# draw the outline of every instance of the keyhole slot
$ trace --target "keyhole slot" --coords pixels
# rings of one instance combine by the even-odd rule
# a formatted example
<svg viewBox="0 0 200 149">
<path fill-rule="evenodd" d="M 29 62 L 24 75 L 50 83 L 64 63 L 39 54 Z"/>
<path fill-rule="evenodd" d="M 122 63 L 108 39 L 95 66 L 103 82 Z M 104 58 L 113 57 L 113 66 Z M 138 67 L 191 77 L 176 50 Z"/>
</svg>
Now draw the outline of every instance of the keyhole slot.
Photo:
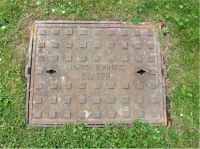
<svg viewBox="0 0 200 149">
<path fill-rule="evenodd" d="M 146 74 L 146 71 L 142 69 L 141 69 L 137 71 L 138 74 L 143 75 L 145 72 Z"/>
<path fill-rule="evenodd" d="M 48 70 L 47 69 L 46 73 L 52 74 L 56 73 L 56 71 L 52 69 Z"/>
</svg>

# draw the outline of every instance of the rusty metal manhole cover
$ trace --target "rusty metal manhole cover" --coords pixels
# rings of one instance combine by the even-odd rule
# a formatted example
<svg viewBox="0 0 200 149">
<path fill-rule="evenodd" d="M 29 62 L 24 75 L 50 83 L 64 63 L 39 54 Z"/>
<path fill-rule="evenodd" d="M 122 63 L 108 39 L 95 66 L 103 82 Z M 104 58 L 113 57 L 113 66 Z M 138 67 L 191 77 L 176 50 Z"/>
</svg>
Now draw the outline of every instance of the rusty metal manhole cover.
<svg viewBox="0 0 200 149">
<path fill-rule="evenodd" d="M 138 118 L 145 122 L 167 124 L 166 113 L 166 106 L 164 88 L 164 78 L 162 74 L 162 60 L 157 33 L 158 28 L 154 25 L 130 25 L 119 22 L 80 22 L 58 21 L 37 21 L 34 25 L 31 36 L 30 53 L 30 59 L 27 70 L 27 89 L 27 115 L 28 123 L 32 125 L 47 125 L 68 123 L 83 122 L 87 125 L 98 126 L 105 124 L 120 122 L 125 123 L 129 123 Z"/>
</svg>

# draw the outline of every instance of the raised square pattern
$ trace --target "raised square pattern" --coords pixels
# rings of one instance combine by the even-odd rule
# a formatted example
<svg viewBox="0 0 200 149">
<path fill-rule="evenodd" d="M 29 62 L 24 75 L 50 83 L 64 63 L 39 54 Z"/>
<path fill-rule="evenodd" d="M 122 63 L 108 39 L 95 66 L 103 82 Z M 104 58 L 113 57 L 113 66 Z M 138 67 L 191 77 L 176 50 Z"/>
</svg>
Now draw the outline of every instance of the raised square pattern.
<svg viewBox="0 0 200 149">
<path fill-rule="evenodd" d="M 162 59 L 158 34 L 156 33 L 160 29 L 155 25 L 151 24 L 133 25 L 120 22 L 85 22 L 79 21 L 75 22 L 71 21 L 36 21 L 34 25 L 33 35 L 31 37 L 32 44 L 30 46 L 31 51 L 30 60 L 27 66 L 27 88 L 27 105 L 28 122 L 33 125 L 40 125 L 51 126 L 59 124 L 82 122 L 86 124 L 91 124 L 95 126 L 119 122 L 126 123 L 130 123 L 138 118 L 145 122 L 166 124 L 165 85 L 162 67 Z"/>
</svg>

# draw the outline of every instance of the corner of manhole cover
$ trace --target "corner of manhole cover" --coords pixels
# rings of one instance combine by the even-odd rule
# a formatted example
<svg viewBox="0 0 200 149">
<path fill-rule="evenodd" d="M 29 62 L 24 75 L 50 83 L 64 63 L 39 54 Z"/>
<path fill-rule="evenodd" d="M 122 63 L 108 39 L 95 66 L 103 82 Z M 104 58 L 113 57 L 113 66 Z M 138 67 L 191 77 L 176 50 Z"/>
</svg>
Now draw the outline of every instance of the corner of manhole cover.
<svg viewBox="0 0 200 149">
<path fill-rule="evenodd" d="M 27 118 L 28 124 L 38 126 L 48 126 L 69 123 L 84 122 L 87 126 L 96 127 L 102 126 L 105 124 L 117 123 L 119 122 L 128 124 L 137 119 L 141 119 L 142 122 L 167 125 L 164 77 L 162 74 L 162 66 L 163 64 L 158 36 L 159 26 L 152 24 L 131 25 L 121 22 L 84 22 L 80 21 L 76 22 L 70 21 L 36 21 L 33 27 L 30 41 L 29 56 L 29 62 L 26 69 L 27 85 Z"/>
</svg>

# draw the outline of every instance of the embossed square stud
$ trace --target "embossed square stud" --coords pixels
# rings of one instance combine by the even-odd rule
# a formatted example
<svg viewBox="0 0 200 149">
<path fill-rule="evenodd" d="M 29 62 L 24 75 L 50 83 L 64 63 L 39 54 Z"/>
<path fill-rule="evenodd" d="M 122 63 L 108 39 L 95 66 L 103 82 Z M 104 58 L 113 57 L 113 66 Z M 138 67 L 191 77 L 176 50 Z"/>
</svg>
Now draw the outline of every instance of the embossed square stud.
<svg viewBox="0 0 200 149">
<path fill-rule="evenodd" d="M 153 32 L 152 29 L 148 29 L 146 33 L 147 36 L 153 36 Z"/>
<path fill-rule="evenodd" d="M 127 29 L 121 29 L 121 36 L 128 36 L 128 32 Z"/>
<path fill-rule="evenodd" d="M 86 89 L 86 83 L 80 83 L 79 85 L 79 89 Z"/>
<path fill-rule="evenodd" d="M 87 55 L 83 54 L 81 54 L 79 58 L 79 61 L 82 62 L 86 62 L 87 60 Z"/>
<path fill-rule="evenodd" d="M 73 43 L 71 42 L 66 42 L 65 45 L 66 48 L 72 48 L 73 47 Z"/>
<path fill-rule="evenodd" d="M 45 42 L 39 42 L 38 44 L 38 48 L 45 48 Z"/>
<path fill-rule="evenodd" d="M 111 110 L 108 114 L 109 118 L 113 119 L 116 118 L 116 112 L 112 111 Z"/>
<path fill-rule="evenodd" d="M 36 82 L 35 87 L 37 89 L 42 89 L 44 85 L 43 82 Z"/>
<path fill-rule="evenodd" d="M 149 62 L 155 62 L 155 56 L 149 56 Z"/>
<path fill-rule="evenodd" d="M 39 35 L 45 35 L 46 33 L 46 29 L 39 29 Z"/>
<path fill-rule="evenodd" d="M 72 60 L 72 55 L 66 55 L 66 60 L 67 62 L 71 62 Z"/>
<path fill-rule="evenodd" d="M 129 89 L 129 82 L 127 81 L 123 81 L 122 84 L 122 89 Z"/>
<path fill-rule="evenodd" d="M 80 42 L 80 48 L 87 48 L 87 42 Z"/>
<path fill-rule="evenodd" d="M 58 48 L 59 46 L 59 42 L 52 42 L 52 47 L 54 48 Z"/>
<path fill-rule="evenodd" d="M 58 82 L 51 82 L 49 86 L 51 90 L 52 89 L 57 89 L 58 84 L 56 83 Z"/>
<path fill-rule="evenodd" d="M 138 81 L 137 80 L 136 87 L 138 89 L 143 89 L 143 85 L 142 82 Z"/>
<path fill-rule="evenodd" d="M 110 104 L 114 104 L 115 102 L 116 97 L 114 96 L 109 96 L 108 99 L 108 103 Z"/>
<path fill-rule="evenodd" d="M 129 60 L 129 59 L 128 55 L 124 55 L 121 57 L 121 61 L 124 62 L 128 62 Z"/>
<path fill-rule="evenodd" d="M 85 118 L 86 117 L 86 113 L 84 111 L 80 111 L 79 114 L 79 118 Z"/>
<path fill-rule="evenodd" d="M 79 28 L 79 34 L 82 35 L 86 35 L 87 34 L 87 30 L 85 28 L 81 28 L 80 30 Z"/>
<path fill-rule="evenodd" d="M 60 33 L 60 29 L 53 29 L 53 35 L 59 35 Z"/>
<path fill-rule="evenodd" d="M 50 111 L 49 114 L 49 118 L 53 119 L 56 118 L 56 112 L 54 111 Z"/>
<path fill-rule="evenodd" d="M 130 118 L 130 111 L 123 111 L 122 116 L 124 118 Z"/>
<path fill-rule="evenodd" d="M 128 49 L 128 42 L 122 42 L 122 49 Z"/>
<path fill-rule="evenodd" d="M 86 96 L 80 96 L 79 99 L 79 103 L 81 104 L 85 104 L 86 102 Z"/>
<path fill-rule="evenodd" d="M 155 96 L 151 96 L 151 101 L 153 104 L 158 103 L 159 103 L 159 101 L 158 97 Z"/>
<path fill-rule="evenodd" d="M 43 75 L 43 68 L 39 67 L 37 67 L 35 71 L 35 74 L 38 75 Z"/>
<path fill-rule="evenodd" d="M 56 104 L 57 102 L 57 97 L 50 97 L 49 99 L 49 103 L 52 104 Z"/>
<path fill-rule="evenodd" d="M 33 103 L 36 104 L 41 104 L 42 102 L 42 97 L 38 96 L 37 97 L 36 95 L 35 100 L 33 100 Z"/>
<path fill-rule="evenodd" d="M 137 117 L 140 118 L 144 118 L 144 113 L 145 115 L 144 111 L 138 111 L 137 113 Z"/>
<path fill-rule="evenodd" d="M 101 58 L 101 55 L 97 54 L 98 55 L 94 55 L 94 60 L 95 62 L 99 62 Z"/>
<path fill-rule="evenodd" d="M 109 37 L 110 36 L 114 35 L 114 29 L 109 29 L 108 32 Z"/>
<path fill-rule="evenodd" d="M 96 104 L 100 104 L 101 102 L 101 97 L 99 96 L 95 96 L 93 100 L 93 103 Z"/>
<path fill-rule="evenodd" d="M 116 85 L 114 81 L 112 82 L 108 82 L 107 84 L 107 88 L 110 89 L 114 89 Z"/>
<path fill-rule="evenodd" d="M 100 35 L 101 31 L 100 33 L 100 29 L 94 29 L 94 35 Z"/>
<path fill-rule="evenodd" d="M 73 33 L 73 29 L 71 28 L 67 28 L 66 30 L 65 28 L 64 34 L 67 35 L 72 35 Z"/>
<path fill-rule="evenodd" d="M 101 43 L 99 42 L 94 42 L 93 44 L 94 48 L 100 48 L 101 47 Z"/>
<path fill-rule="evenodd" d="M 66 82 L 65 85 L 66 90 L 67 89 L 71 89 L 72 87 L 72 83 L 70 82 Z"/>
<path fill-rule="evenodd" d="M 144 98 L 141 94 L 139 97 L 138 95 L 136 99 L 137 101 L 135 102 L 140 103 L 144 103 Z"/>
<path fill-rule="evenodd" d="M 100 82 L 97 82 L 93 83 L 93 88 L 96 89 L 100 89 L 101 87 L 101 83 Z"/>
<path fill-rule="evenodd" d="M 140 30 L 135 30 L 134 33 L 135 36 L 140 36 L 141 34 Z"/>
<path fill-rule="evenodd" d="M 71 111 L 65 111 L 64 114 L 64 118 L 71 118 Z"/>
<path fill-rule="evenodd" d="M 111 62 L 115 61 L 115 56 L 113 55 L 109 55 L 108 57 L 108 61 Z"/>
<path fill-rule="evenodd" d="M 92 112 L 92 117 L 95 118 L 100 118 L 101 116 L 101 112 L 99 111 L 96 111 Z"/>
<path fill-rule="evenodd" d="M 36 60 L 37 58 L 37 61 L 42 62 L 44 61 L 44 56 L 42 55 L 38 56 L 37 56 Z"/>
<path fill-rule="evenodd" d="M 33 115 L 33 118 L 42 118 L 42 112 L 40 111 L 36 111 L 38 112 L 35 112 L 31 115 Z"/>
<path fill-rule="evenodd" d="M 109 42 L 108 44 L 108 48 L 112 49 L 113 48 L 115 47 L 115 43 L 113 42 Z"/>
<path fill-rule="evenodd" d="M 128 96 L 122 96 L 122 102 L 125 103 L 130 103 L 130 97 Z"/>
<path fill-rule="evenodd" d="M 64 99 L 64 104 L 70 104 L 71 102 L 71 96 L 65 96 Z"/>
</svg>

